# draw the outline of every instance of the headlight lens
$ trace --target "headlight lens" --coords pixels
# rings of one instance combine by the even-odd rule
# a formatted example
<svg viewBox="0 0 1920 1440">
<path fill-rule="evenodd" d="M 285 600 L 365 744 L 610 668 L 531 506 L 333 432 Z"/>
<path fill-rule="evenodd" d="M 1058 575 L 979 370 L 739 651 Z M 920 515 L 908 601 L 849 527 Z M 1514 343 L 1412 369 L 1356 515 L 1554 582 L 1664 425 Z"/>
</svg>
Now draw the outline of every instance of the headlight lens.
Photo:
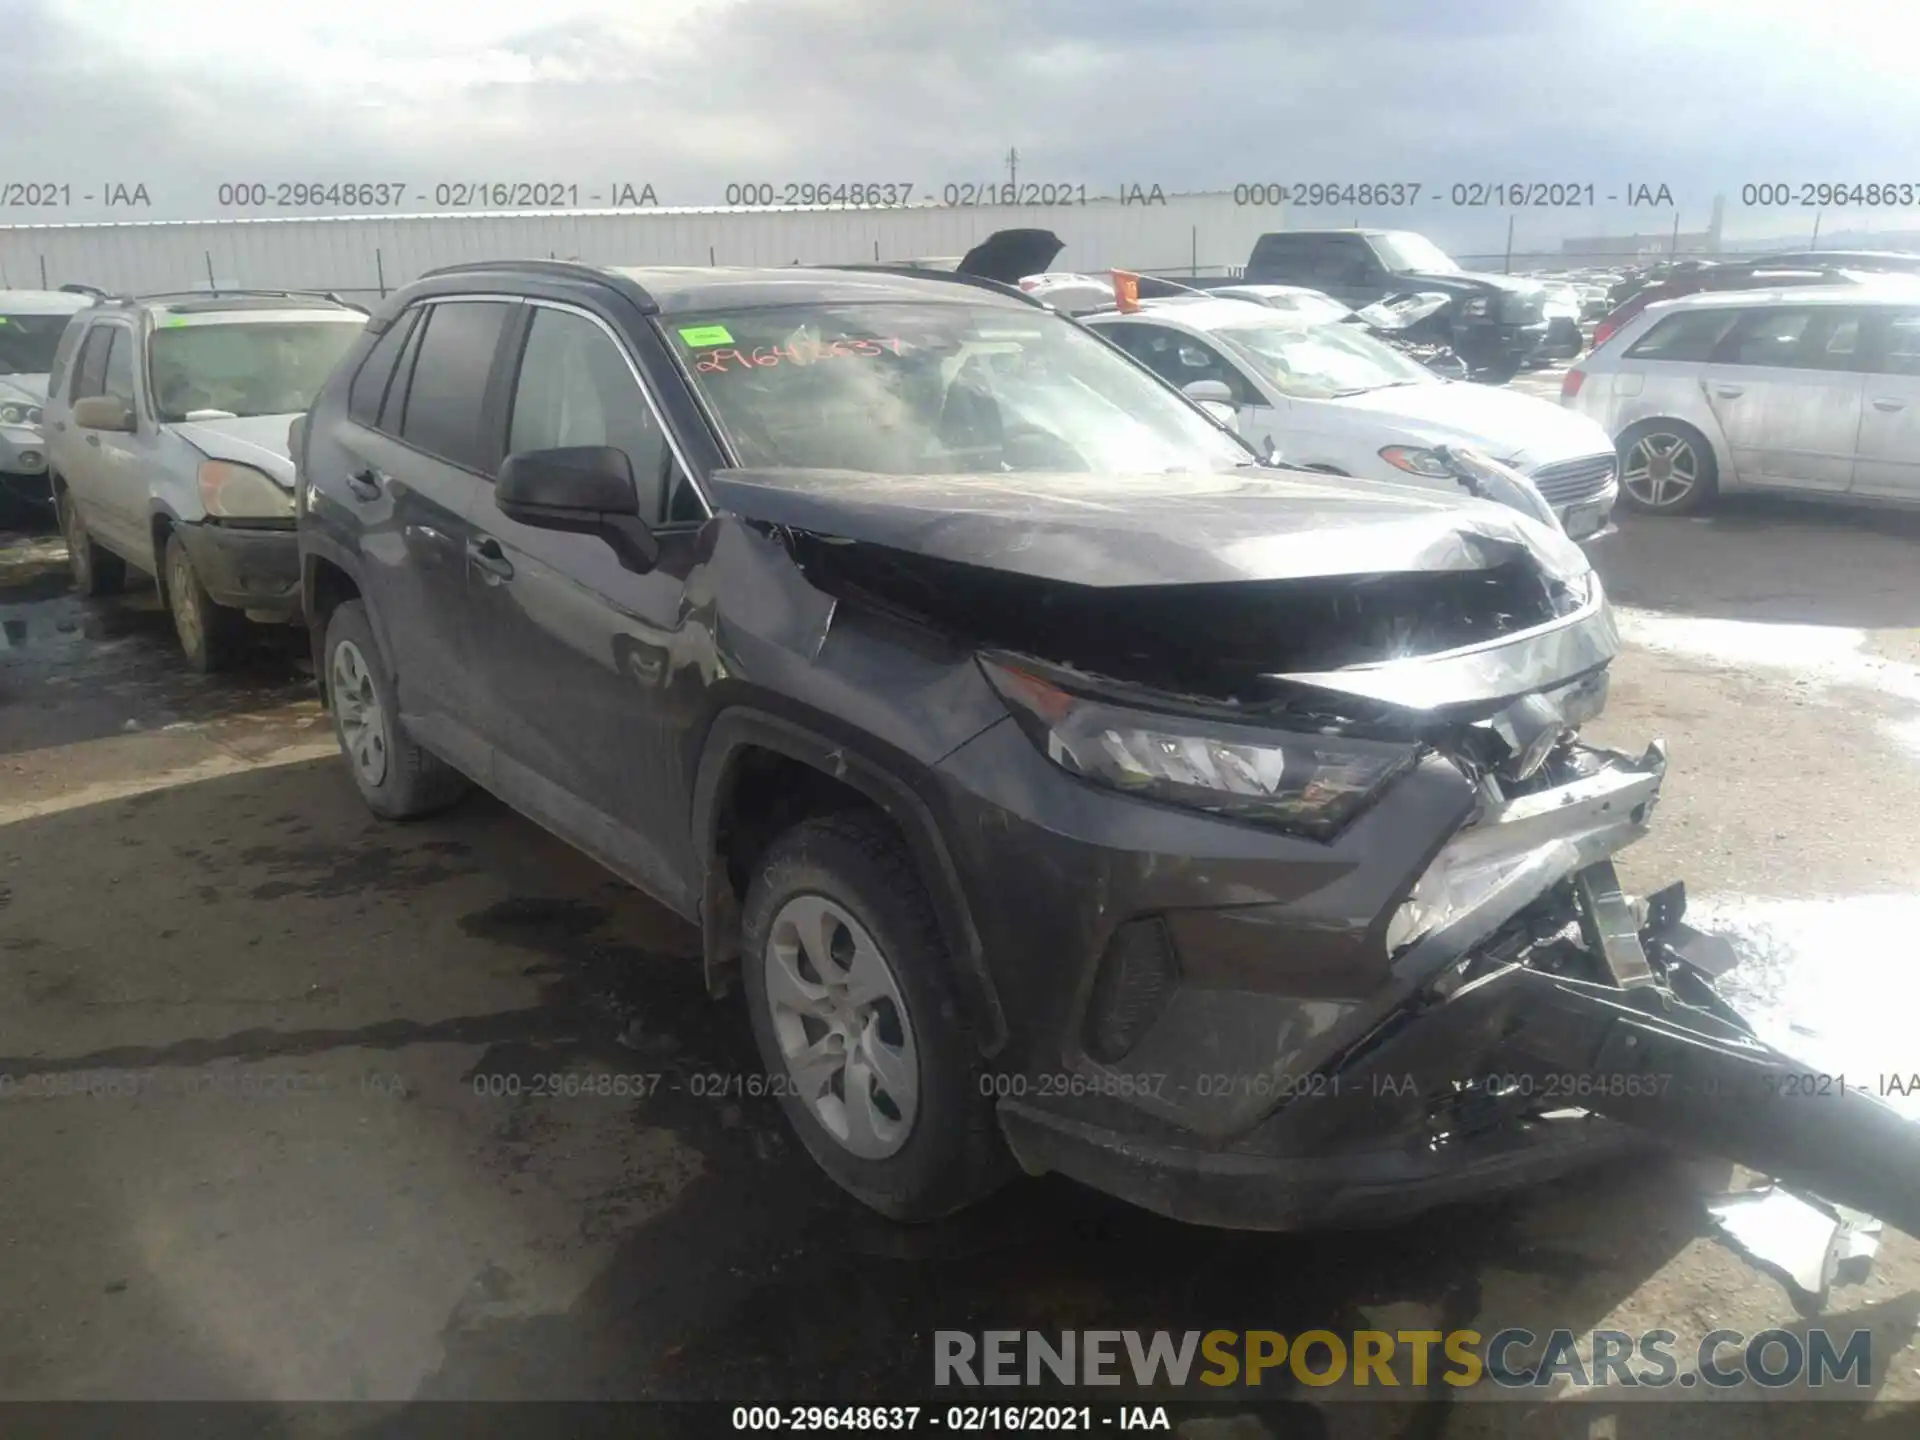
<svg viewBox="0 0 1920 1440">
<path fill-rule="evenodd" d="M 1483 295 L 1470 297 L 1462 307 L 1462 313 L 1467 316 L 1474 317 L 1484 317 L 1490 312 L 1490 297 Z"/>
<path fill-rule="evenodd" d="M 1417 746 L 1264 729 L 1135 710 L 1074 694 L 1031 672 L 982 656 L 982 668 L 1029 735 L 1056 764 L 1079 777 L 1131 795 L 1278 828 L 1322 840 L 1332 839 L 1358 816 L 1385 785 L 1414 764 Z"/>
<path fill-rule="evenodd" d="M 1395 445 L 1383 448 L 1378 452 L 1381 458 L 1402 471 L 1430 478 L 1453 479 L 1453 473 L 1435 450 L 1425 448 Z"/>
<path fill-rule="evenodd" d="M 198 487 L 208 515 L 215 518 L 264 520 L 293 518 L 294 512 L 292 496 L 264 472 L 253 467 L 232 462 L 211 460 L 201 463 L 198 472 Z"/>
<path fill-rule="evenodd" d="M 41 417 L 39 407 L 18 403 L 0 403 L 0 424 L 9 425 L 26 425 L 39 423 Z"/>
</svg>

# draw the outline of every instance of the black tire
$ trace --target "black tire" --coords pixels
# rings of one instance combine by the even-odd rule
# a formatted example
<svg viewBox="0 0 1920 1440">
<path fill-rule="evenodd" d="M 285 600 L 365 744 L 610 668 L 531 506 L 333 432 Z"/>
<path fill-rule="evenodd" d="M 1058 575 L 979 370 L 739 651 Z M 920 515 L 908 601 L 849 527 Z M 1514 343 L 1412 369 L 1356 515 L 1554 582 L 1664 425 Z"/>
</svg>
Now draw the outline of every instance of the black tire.
<svg viewBox="0 0 1920 1440">
<path fill-rule="evenodd" d="M 1685 516 L 1701 512 L 1717 499 L 1717 463 L 1710 443 L 1695 427 L 1677 420 L 1657 419 L 1638 422 L 1622 433 L 1617 442 L 1620 483 L 1620 504 L 1636 512 L 1666 516 Z M 1694 479 L 1690 487 L 1676 499 L 1655 503 L 1649 494 L 1638 493 L 1628 480 L 1630 468 L 1637 463 L 1642 445 L 1657 446 L 1664 437 L 1684 448 L 1691 458 L 1683 463 L 1672 449 L 1666 454 L 1676 473 L 1684 466 L 1690 466 Z M 1651 490 L 1650 482 L 1641 486 L 1641 490 Z"/>
<path fill-rule="evenodd" d="M 362 603 L 356 599 L 337 606 L 328 620 L 321 658 L 329 712 L 350 774 L 366 805 L 380 818 L 399 821 L 422 817 L 442 811 L 465 795 L 470 782 L 456 769 L 412 740 L 400 719 L 394 684 Z M 383 763 L 376 779 L 355 759 L 344 714 L 351 708 L 351 698 L 342 692 L 337 666 L 345 646 L 352 646 L 355 673 L 363 675 L 366 689 L 377 704 Z"/>
<path fill-rule="evenodd" d="M 243 613 L 214 602 L 199 580 L 182 538 L 175 532 L 168 535 L 162 554 L 162 589 L 184 657 L 195 673 L 212 674 L 232 668 L 245 653 L 250 629 Z"/>
<path fill-rule="evenodd" d="M 93 540 L 69 493 L 63 488 L 56 495 L 56 512 L 62 534 L 68 546 L 70 570 L 76 590 L 85 597 L 100 597 L 119 593 L 125 587 L 126 563 Z"/>
<path fill-rule="evenodd" d="M 763 857 L 749 888 L 743 915 L 742 978 L 751 1024 L 766 1073 L 774 1079 L 788 1120 L 815 1161 L 840 1187 L 872 1209 L 896 1221 L 927 1222 L 960 1211 L 998 1189 L 1016 1170 L 996 1122 L 977 1047 L 968 1031 L 952 985 L 947 950 L 928 896 L 904 842 L 882 818 L 856 810 L 802 822 L 774 841 Z M 769 1002 L 766 965 L 773 920 L 790 899 L 818 895 L 845 909 L 874 939 L 903 999 L 918 1058 L 919 1099 L 911 1130 L 897 1152 L 879 1160 L 854 1154 L 833 1135 L 789 1082 Z"/>
</svg>

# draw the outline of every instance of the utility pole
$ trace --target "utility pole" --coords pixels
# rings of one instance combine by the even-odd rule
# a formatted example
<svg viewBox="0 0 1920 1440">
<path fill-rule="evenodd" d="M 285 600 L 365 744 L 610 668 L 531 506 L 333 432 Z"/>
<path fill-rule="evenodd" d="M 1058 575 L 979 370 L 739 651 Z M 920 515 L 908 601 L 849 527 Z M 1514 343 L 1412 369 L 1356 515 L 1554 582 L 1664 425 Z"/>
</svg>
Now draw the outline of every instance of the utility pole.
<svg viewBox="0 0 1920 1440">
<path fill-rule="evenodd" d="M 1017 197 L 1018 192 L 1017 181 L 1017 168 L 1019 156 L 1016 148 L 1010 147 L 1005 158 L 1008 169 L 1009 183 Z"/>
<path fill-rule="evenodd" d="M 1817 250 L 1821 220 L 1824 211 L 1816 210 L 1810 249 Z"/>
</svg>

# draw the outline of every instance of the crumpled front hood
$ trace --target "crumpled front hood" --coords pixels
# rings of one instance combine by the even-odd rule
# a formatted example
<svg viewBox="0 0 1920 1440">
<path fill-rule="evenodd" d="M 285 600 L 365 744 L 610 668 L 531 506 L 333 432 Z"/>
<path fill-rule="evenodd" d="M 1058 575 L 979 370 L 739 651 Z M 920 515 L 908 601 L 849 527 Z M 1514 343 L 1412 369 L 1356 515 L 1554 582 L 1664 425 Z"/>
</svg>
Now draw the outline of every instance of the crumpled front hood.
<svg viewBox="0 0 1920 1440">
<path fill-rule="evenodd" d="M 1098 589 L 1409 572 L 1489 569 L 1530 553 L 1543 570 L 1559 579 L 1583 576 L 1591 569 L 1583 553 L 1563 536 L 1503 506 L 1414 486 L 1266 469 L 1217 473 L 879 475 L 860 472 L 811 470 L 717 470 L 709 481 L 717 508 L 754 520 L 999 571 Z"/>
<path fill-rule="evenodd" d="M 45 374 L 29 374 L 0 374 L 0 400 L 13 401 L 24 400 L 36 405 L 44 403 L 48 392 L 49 375 Z"/>
<path fill-rule="evenodd" d="M 264 471 L 282 485 L 291 489 L 294 479 L 294 470 L 289 454 L 289 428 L 296 415 L 280 415 L 176 422 L 167 427 L 211 458 L 249 465 Z"/>
</svg>

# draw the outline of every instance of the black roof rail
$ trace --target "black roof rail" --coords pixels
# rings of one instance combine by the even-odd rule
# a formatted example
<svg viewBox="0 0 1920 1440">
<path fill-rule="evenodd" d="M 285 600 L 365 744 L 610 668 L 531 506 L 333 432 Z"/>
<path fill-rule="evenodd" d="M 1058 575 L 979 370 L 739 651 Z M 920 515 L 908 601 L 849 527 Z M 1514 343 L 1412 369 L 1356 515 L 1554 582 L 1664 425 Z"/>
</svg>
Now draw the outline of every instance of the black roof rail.
<svg viewBox="0 0 1920 1440">
<path fill-rule="evenodd" d="M 59 292 L 87 295 L 99 299 L 109 298 L 110 293 L 102 288 L 80 282 L 67 282 L 58 287 Z"/>
<path fill-rule="evenodd" d="M 980 276 L 949 270 L 923 268 L 902 264 L 858 262 L 835 264 L 817 264 L 804 267 L 809 269 L 891 274 L 911 278 L 927 279 L 967 285 L 1019 299 L 1037 308 L 1053 308 L 1017 286 Z"/>
<path fill-rule="evenodd" d="M 643 313 L 654 314 L 659 310 L 658 302 L 641 284 L 611 268 L 585 261 L 532 258 L 521 258 L 461 263 L 438 267 L 424 272 L 417 278 L 421 280 L 455 275 L 509 272 L 520 272 L 576 279 L 588 278 L 624 291 L 638 304 Z"/>
</svg>

